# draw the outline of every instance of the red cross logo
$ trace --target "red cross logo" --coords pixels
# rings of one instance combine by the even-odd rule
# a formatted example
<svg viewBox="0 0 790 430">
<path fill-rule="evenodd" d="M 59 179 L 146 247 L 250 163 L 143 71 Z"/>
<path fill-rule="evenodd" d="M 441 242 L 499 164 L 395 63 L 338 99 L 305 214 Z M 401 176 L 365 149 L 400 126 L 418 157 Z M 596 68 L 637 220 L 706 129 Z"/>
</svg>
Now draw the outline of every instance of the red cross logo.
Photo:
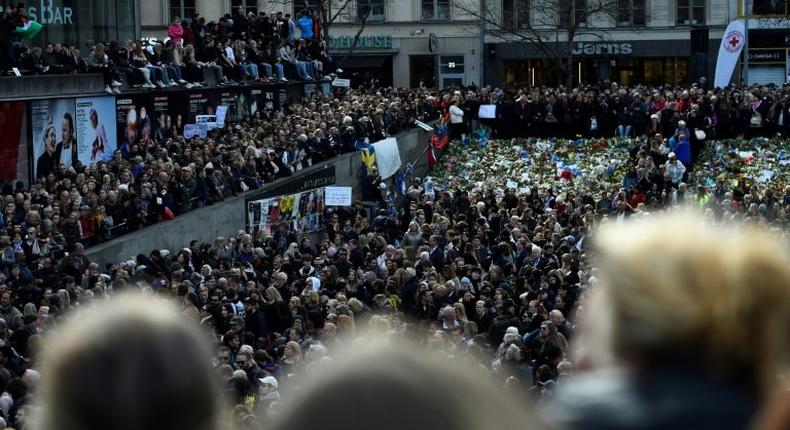
<svg viewBox="0 0 790 430">
<path fill-rule="evenodd" d="M 727 51 L 731 53 L 738 53 L 743 46 L 744 40 L 743 34 L 737 31 L 733 31 L 725 36 L 725 42 L 724 46 Z"/>
</svg>

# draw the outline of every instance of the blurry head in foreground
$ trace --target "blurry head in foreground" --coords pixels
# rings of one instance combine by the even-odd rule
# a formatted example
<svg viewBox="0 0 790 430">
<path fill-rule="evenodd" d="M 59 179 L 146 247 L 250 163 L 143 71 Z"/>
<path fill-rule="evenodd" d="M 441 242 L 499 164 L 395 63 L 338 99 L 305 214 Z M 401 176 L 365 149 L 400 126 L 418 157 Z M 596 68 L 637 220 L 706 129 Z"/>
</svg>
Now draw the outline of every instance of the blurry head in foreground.
<svg viewBox="0 0 790 430">
<path fill-rule="evenodd" d="M 603 228 L 596 238 L 601 283 L 585 308 L 585 325 L 580 344 L 593 357 L 610 356 L 627 377 L 619 378 L 594 372 L 578 378 L 547 412 L 550 418 L 580 429 L 580 423 L 602 419 L 602 423 L 615 425 L 583 428 L 743 428 L 752 418 L 760 404 L 775 386 L 786 356 L 786 331 L 790 317 L 790 262 L 785 244 L 766 233 L 742 226 L 710 227 L 692 215 L 674 214 Z"/>
<path fill-rule="evenodd" d="M 103 429 L 126 430 L 158 429 L 179 430 L 215 430 L 220 406 L 215 396 L 218 391 L 210 365 L 211 355 L 200 333 L 169 305 L 140 297 L 125 297 L 87 311 L 53 334 L 42 361 L 41 383 L 42 407 L 37 430 L 82 430 Z"/>
<path fill-rule="evenodd" d="M 477 430 L 518 428 L 531 430 L 541 428 L 535 419 L 526 413 L 527 406 L 516 393 L 490 386 L 483 378 L 480 368 L 465 368 L 457 362 L 431 358 L 424 350 L 411 348 L 404 344 L 384 346 L 365 346 L 358 344 L 353 347 L 353 356 L 339 357 L 326 367 L 282 412 L 272 428 L 276 430 L 367 430 L 373 428 L 377 430 L 434 430 L 438 429 Z"/>
</svg>

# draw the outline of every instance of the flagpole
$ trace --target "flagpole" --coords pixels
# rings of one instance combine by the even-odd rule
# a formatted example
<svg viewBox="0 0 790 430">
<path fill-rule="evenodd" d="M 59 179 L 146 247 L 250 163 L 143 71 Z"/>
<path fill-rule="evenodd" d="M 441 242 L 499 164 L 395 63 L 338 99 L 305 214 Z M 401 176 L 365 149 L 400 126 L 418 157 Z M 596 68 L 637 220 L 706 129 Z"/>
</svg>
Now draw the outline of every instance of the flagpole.
<svg viewBox="0 0 790 430">
<path fill-rule="evenodd" d="M 750 3 L 751 0 L 744 0 L 744 8 L 745 6 L 744 14 L 745 20 L 744 25 L 745 29 L 744 40 L 744 49 L 743 47 L 744 56 L 743 65 L 744 69 L 743 71 L 744 85 L 748 87 L 749 81 L 748 82 L 749 62 L 749 29 Z"/>
</svg>

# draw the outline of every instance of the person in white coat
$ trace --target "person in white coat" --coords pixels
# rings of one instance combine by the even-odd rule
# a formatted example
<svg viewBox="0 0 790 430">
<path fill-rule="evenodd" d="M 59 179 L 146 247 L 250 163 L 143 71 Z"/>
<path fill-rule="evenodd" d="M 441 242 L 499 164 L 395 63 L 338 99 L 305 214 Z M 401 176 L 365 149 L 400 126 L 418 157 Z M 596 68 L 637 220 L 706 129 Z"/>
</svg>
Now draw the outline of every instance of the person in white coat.
<svg viewBox="0 0 790 430">
<path fill-rule="evenodd" d="M 464 133 L 464 113 L 462 109 L 458 106 L 460 100 L 454 98 L 449 109 L 450 119 L 450 139 L 455 140 L 463 137 Z"/>
</svg>

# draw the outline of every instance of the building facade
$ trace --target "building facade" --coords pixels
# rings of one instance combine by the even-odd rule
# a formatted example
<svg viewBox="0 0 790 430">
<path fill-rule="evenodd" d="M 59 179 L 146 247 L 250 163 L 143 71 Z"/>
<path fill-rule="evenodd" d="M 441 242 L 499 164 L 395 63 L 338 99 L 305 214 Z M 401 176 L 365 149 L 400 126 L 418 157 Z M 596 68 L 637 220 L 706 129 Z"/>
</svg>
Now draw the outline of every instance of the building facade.
<svg viewBox="0 0 790 430">
<path fill-rule="evenodd" d="M 741 62 L 741 71 L 748 67 L 748 72 L 744 74 L 744 80 L 751 84 L 763 84 L 770 83 L 781 84 L 790 82 L 790 7 L 786 1 L 768 0 L 749 0 L 752 7 L 749 11 L 744 0 L 738 0 L 739 18 L 748 18 L 748 64 Z"/>
<path fill-rule="evenodd" d="M 486 31 L 486 82 L 494 84 L 542 85 L 563 83 L 563 76 L 552 59 L 572 57 L 572 83 L 594 83 L 600 81 L 614 81 L 624 84 L 680 84 L 696 81 L 703 76 L 712 78 L 720 40 L 728 23 L 737 16 L 737 6 L 735 0 L 498 0 L 490 6 L 491 15 L 498 21 L 488 23 Z M 564 13 L 577 20 L 578 25 L 552 27 L 551 22 L 561 22 Z M 545 41 L 556 37 L 557 42 L 531 43 L 538 33 L 536 26 L 541 29 Z M 586 15 L 573 14 L 585 7 L 595 7 L 597 12 Z M 568 28 L 577 30 L 579 34 L 568 43 Z M 546 16 L 552 13 L 560 16 Z"/>
<path fill-rule="evenodd" d="M 297 16 L 304 9 L 330 8 L 329 43 L 330 52 L 344 70 L 343 77 L 351 79 L 353 86 L 376 78 L 380 84 L 405 87 L 421 85 L 436 86 L 480 84 L 480 53 L 479 22 L 475 17 L 456 7 L 452 0 L 353 0 L 349 1 L 327 0 L 140 0 L 142 5 L 142 27 L 144 36 L 163 37 L 166 33 L 166 26 L 174 16 L 190 17 L 197 12 L 209 22 L 242 5 L 250 12 L 273 12 L 280 11 Z"/>
<path fill-rule="evenodd" d="M 137 0 L 31 0 L 19 1 L 14 0 L 13 4 L 23 4 L 30 18 L 42 24 L 42 31 L 33 39 L 33 44 L 40 46 L 46 43 L 61 43 L 72 44 L 84 51 L 87 42 L 92 41 L 104 42 L 122 40 L 132 40 L 140 37 L 139 5 Z M 6 1 L 0 7 L 1 12 Z"/>
</svg>

